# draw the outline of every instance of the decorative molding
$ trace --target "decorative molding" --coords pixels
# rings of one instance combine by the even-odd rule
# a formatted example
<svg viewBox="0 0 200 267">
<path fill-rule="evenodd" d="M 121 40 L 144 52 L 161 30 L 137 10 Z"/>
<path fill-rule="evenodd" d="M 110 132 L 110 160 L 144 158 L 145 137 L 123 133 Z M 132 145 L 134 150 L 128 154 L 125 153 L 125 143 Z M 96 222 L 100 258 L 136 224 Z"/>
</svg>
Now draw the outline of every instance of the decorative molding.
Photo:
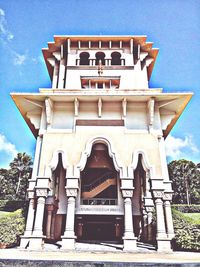
<svg viewBox="0 0 200 267">
<path fill-rule="evenodd" d="M 133 190 L 125 189 L 127 190 L 122 189 L 122 195 L 124 198 L 128 198 L 126 197 L 131 198 L 133 195 Z"/>
<path fill-rule="evenodd" d="M 58 164 L 59 158 L 59 154 L 62 154 L 62 161 L 63 167 L 66 171 L 69 167 L 68 158 L 66 153 L 64 152 L 66 151 L 61 150 L 57 150 L 55 151 L 54 152 L 52 158 L 48 166 L 50 167 L 50 169 L 54 171 L 56 168 Z"/>
<path fill-rule="evenodd" d="M 79 102 L 77 98 L 75 98 L 74 101 L 74 115 L 77 116 L 79 115 Z"/>
<path fill-rule="evenodd" d="M 66 188 L 66 193 L 67 197 L 75 197 L 76 199 L 78 191 L 77 188 L 72 188 L 74 189 L 70 188 Z"/>
<path fill-rule="evenodd" d="M 149 100 L 147 105 L 148 109 L 148 115 L 149 127 L 152 127 L 154 122 L 155 110 L 155 99 L 151 97 Z"/>
<path fill-rule="evenodd" d="M 47 197 L 48 191 L 48 189 L 46 188 L 36 188 L 36 196 L 39 197 Z"/>
<path fill-rule="evenodd" d="M 87 162 L 87 160 L 90 155 L 92 150 L 92 146 L 96 143 L 102 143 L 106 145 L 107 145 L 108 149 L 109 156 L 113 159 L 114 166 L 117 172 L 118 171 L 120 173 L 120 177 L 125 177 L 127 176 L 126 172 L 126 168 L 120 162 L 113 148 L 114 147 L 111 140 L 109 138 L 100 136 L 102 137 L 94 137 L 88 140 L 87 144 L 86 142 L 86 147 L 84 151 L 81 156 L 80 162 L 75 166 L 75 172 L 78 172 L 74 175 L 77 177 L 80 177 L 80 172 L 84 169 Z"/>
<path fill-rule="evenodd" d="M 154 198 L 163 198 L 164 196 L 164 192 L 159 190 L 153 190 L 153 194 Z"/>
<path fill-rule="evenodd" d="M 46 114 L 46 120 L 48 125 L 50 125 L 52 122 L 52 117 L 53 113 L 52 111 L 53 107 L 53 103 L 51 99 L 50 98 L 46 98 L 45 100 Z"/>
<path fill-rule="evenodd" d="M 98 116 L 101 117 L 102 115 L 102 100 L 100 97 L 98 100 Z"/>
<path fill-rule="evenodd" d="M 163 200 L 168 201 L 172 201 L 173 192 L 164 192 Z"/>
<path fill-rule="evenodd" d="M 125 97 L 122 101 L 122 102 L 123 116 L 126 117 L 127 111 L 127 101 Z"/>
</svg>

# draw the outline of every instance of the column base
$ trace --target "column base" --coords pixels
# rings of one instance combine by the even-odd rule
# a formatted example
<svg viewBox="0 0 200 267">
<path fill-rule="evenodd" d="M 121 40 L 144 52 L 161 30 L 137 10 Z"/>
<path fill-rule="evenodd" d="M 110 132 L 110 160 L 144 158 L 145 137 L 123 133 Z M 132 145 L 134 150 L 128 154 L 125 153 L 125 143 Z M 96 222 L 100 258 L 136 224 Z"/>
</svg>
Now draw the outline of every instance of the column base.
<svg viewBox="0 0 200 267">
<path fill-rule="evenodd" d="M 123 251 L 135 251 L 137 250 L 137 246 L 136 242 L 137 238 L 133 235 L 131 236 L 124 236 L 123 238 L 124 242 L 123 242 L 124 244 Z"/>
<path fill-rule="evenodd" d="M 33 236 L 28 239 L 30 239 L 28 249 L 33 250 L 39 250 L 43 249 L 44 243 L 43 239 L 44 237 L 44 236 Z"/>
<path fill-rule="evenodd" d="M 75 239 L 77 238 L 74 234 L 74 232 L 68 231 L 70 232 L 65 232 L 64 235 L 65 236 L 61 236 L 62 240 L 62 245 L 61 250 L 74 250 L 75 248 Z"/>
<path fill-rule="evenodd" d="M 21 236 L 20 239 L 20 244 L 19 248 L 23 249 L 27 248 L 30 240 L 31 236 L 25 235 L 23 236 Z"/>
<path fill-rule="evenodd" d="M 162 239 L 158 238 L 160 239 L 157 238 L 157 251 L 160 252 L 172 252 L 171 243 L 171 237 L 170 239 L 168 238 Z"/>
</svg>

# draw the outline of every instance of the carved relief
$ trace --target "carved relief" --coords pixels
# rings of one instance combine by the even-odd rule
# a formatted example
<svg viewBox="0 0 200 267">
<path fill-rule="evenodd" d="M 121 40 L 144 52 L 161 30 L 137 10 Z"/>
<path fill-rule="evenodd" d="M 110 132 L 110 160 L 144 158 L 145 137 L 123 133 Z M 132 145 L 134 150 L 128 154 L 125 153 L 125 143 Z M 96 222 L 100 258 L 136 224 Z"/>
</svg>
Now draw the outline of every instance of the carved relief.
<svg viewBox="0 0 200 267">
<path fill-rule="evenodd" d="M 36 193 L 37 197 L 47 197 L 47 188 L 42 188 L 44 189 L 36 189 Z"/>
<path fill-rule="evenodd" d="M 122 190 L 122 194 L 124 198 L 129 197 L 131 198 L 133 195 L 133 190 Z"/>
<path fill-rule="evenodd" d="M 77 197 L 77 191 L 79 190 L 75 189 L 68 189 L 67 187 L 66 191 L 66 195 L 69 197 Z"/>
<path fill-rule="evenodd" d="M 153 196 L 156 198 L 163 198 L 164 194 L 164 192 L 162 191 L 153 191 Z"/>
<path fill-rule="evenodd" d="M 172 199 L 172 193 L 168 192 L 167 194 L 165 191 L 163 198 L 163 200 L 166 200 L 171 201 Z"/>
</svg>

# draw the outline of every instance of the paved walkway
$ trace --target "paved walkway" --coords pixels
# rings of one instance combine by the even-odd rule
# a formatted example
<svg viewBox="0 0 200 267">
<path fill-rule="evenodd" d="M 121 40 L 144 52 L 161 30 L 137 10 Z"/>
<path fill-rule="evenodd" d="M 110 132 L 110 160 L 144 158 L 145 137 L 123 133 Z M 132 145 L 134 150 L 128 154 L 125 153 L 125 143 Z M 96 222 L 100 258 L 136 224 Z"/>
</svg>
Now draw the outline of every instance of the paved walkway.
<svg viewBox="0 0 200 267">
<path fill-rule="evenodd" d="M 50 245 L 46 246 L 44 250 L 36 251 L 25 250 L 17 249 L 0 249 L 0 259 L 3 260 L 7 259 L 14 260 L 20 259 L 21 260 L 43 260 L 48 261 L 52 260 L 59 261 L 67 261 L 71 262 L 75 261 L 80 262 L 115 262 L 134 263 L 132 262 L 149 263 L 196 263 L 195 267 L 196 266 L 200 266 L 200 253 L 183 252 L 160 253 L 153 250 L 150 251 L 142 248 L 135 252 L 123 252 L 120 247 L 116 248 L 110 248 L 113 250 L 109 250 L 108 244 L 102 249 L 99 248 L 95 245 L 87 244 L 83 245 L 79 244 L 76 251 L 63 251 L 58 248 L 56 249 Z M 108 248 L 106 251 L 106 246 Z"/>
</svg>

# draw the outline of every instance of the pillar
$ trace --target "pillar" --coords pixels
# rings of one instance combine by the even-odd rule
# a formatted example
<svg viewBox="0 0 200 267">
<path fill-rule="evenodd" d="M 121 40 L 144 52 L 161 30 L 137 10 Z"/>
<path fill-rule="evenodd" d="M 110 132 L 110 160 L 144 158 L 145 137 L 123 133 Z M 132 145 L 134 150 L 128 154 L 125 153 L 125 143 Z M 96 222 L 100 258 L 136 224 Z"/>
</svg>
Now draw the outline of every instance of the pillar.
<svg viewBox="0 0 200 267">
<path fill-rule="evenodd" d="M 157 228 L 157 233 L 156 237 L 157 243 L 157 250 L 160 251 L 166 251 L 170 252 L 171 250 L 171 239 L 168 238 L 166 233 L 165 220 L 163 206 L 163 199 L 162 199 L 164 195 L 162 191 L 154 191 L 155 203 L 156 212 Z"/>
<path fill-rule="evenodd" d="M 151 242 L 153 240 L 152 231 L 152 219 L 153 215 L 152 213 L 153 209 L 152 207 L 148 208 L 150 207 L 146 207 L 147 215 L 147 241 Z"/>
<path fill-rule="evenodd" d="M 76 238 L 74 230 L 75 214 L 75 197 L 73 196 L 69 197 L 68 196 L 67 207 L 66 221 L 66 225 L 65 229 L 64 236 L 62 236 L 62 249 L 74 249 L 75 247 L 75 240 Z"/>
<path fill-rule="evenodd" d="M 43 237 L 44 239 L 43 232 L 43 228 L 42 230 L 43 225 L 43 221 L 45 205 L 45 202 L 48 190 L 46 189 L 36 189 L 37 200 L 37 204 L 35 216 L 35 222 L 33 232 L 30 240 L 29 247 L 31 249 L 41 249 L 43 244 Z"/>
<path fill-rule="evenodd" d="M 171 205 L 169 200 L 165 200 L 164 203 L 165 218 L 166 222 L 167 237 L 171 239 L 174 237 L 174 230 L 172 216 L 171 209 Z"/>
<path fill-rule="evenodd" d="M 32 234 L 34 218 L 35 211 L 34 206 L 34 199 L 32 196 L 29 201 L 29 205 L 27 217 L 25 232 L 23 236 L 21 236 L 20 244 L 20 248 L 26 248 L 28 244 L 30 238 Z M 34 191 L 33 194 L 34 196 Z"/>
<path fill-rule="evenodd" d="M 133 223 L 132 206 L 132 202 L 131 198 L 133 193 L 126 190 L 122 190 L 124 199 L 124 234 L 123 238 L 124 242 L 124 250 L 127 251 L 132 251 L 136 250 L 136 238 L 134 234 L 133 227 Z M 125 197 L 128 196 L 130 197 Z"/>
<path fill-rule="evenodd" d="M 68 177 L 66 182 L 66 186 L 67 204 L 66 223 L 65 227 L 65 231 L 63 236 L 61 236 L 62 240 L 62 248 L 60 249 L 71 249 L 71 250 L 75 249 L 75 240 L 76 238 L 74 230 L 75 220 L 75 207 L 76 199 L 78 191 L 78 178 L 73 177 L 71 178 Z"/>
</svg>

